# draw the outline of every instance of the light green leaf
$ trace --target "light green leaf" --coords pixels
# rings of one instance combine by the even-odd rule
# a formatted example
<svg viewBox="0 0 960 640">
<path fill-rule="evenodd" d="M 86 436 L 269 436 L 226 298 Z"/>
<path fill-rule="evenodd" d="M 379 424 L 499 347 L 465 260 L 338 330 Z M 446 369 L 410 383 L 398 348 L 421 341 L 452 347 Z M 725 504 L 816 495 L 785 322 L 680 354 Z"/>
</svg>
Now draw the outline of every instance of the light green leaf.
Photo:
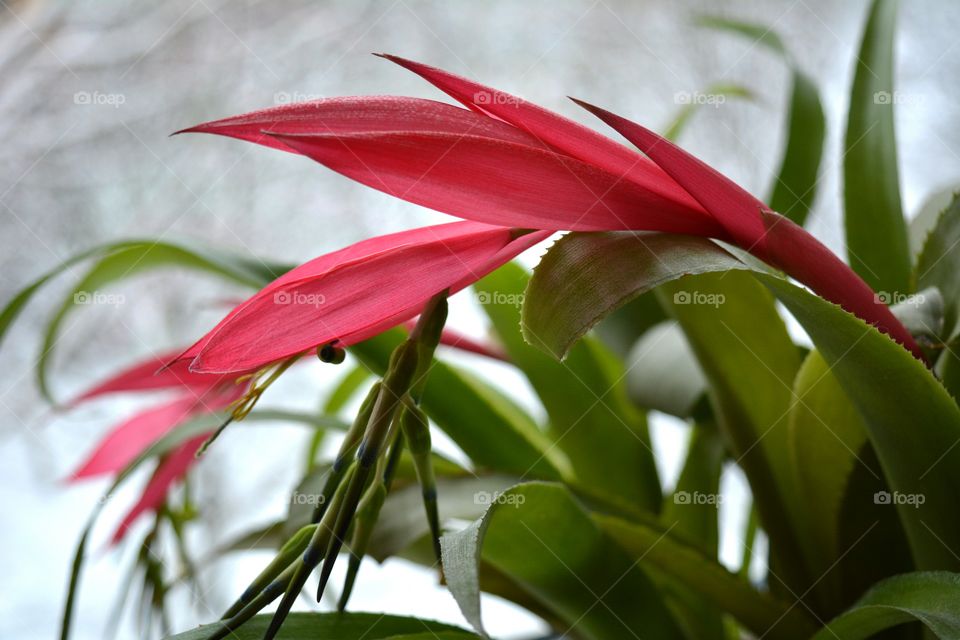
<svg viewBox="0 0 960 640">
<path fill-rule="evenodd" d="M 867 431 L 860 416 L 819 352 L 815 350 L 810 352 L 798 373 L 794 385 L 795 402 L 788 418 L 792 469 L 796 475 L 798 494 L 802 506 L 800 510 L 801 542 L 813 575 L 824 576 L 816 586 L 818 594 L 826 594 L 823 600 L 840 599 L 839 572 L 829 570 L 846 549 L 840 548 L 840 527 L 841 509 L 851 476 L 857 465 L 863 465 L 867 473 L 875 473 L 859 456 L 867 440 Z"/>
<path fill-rule="evenodd" d="M 946 572 L 917 572 L 888 578 L 875 586 L 851 609 L 831 622 L 815 636 L 813 640 L 858 640 L 871 638 L 883 630 L 912 621 L 920 621 L 941 640 L 954 640 L 960 637 L 960 575 Z"/>
<path fill-rule="evenodd" d="M 713 15 L 702 15 L 697 18 L 696 23 L 701 26 L 726 31 L 740 35 L 755 43 L 763 46 L 783 57 L 788 57 L 788 52 L 780 36 L 770 28 L 760 24 L 746 22 Z"/>
<path fill-rule="evenodd" d="M 873 0 L 857 58 L 844 147 L 844 194 L 846 239 L 851 266 L 875 291 L 904 294 L 910 291 L 911 259 L 907 229 L 902 210 L 894 128 L 894 107 L 897 95 L 894 90 L 894 47 L 897 0 Z"/>
<path fill-rule="evenodd" d="M 623 365 L 594 338 L 585 338 L 572 348 L 562 363 L 526 342 L 520 331 L 521 312 L 520 307 L 529 278 L 525 270 L 516 264 L 506 264 L 475 284 L 483 308 L 512 361 L 527 377 L 547 412 L 549 420 L 547 433 L 557 448 L 565 453 L 580 485 L 630 501 L 653 512 L 659 511 L 662 496 L 645 417 L 628 402 L 623 381 Z"/>
<path fill-rule="evenodd" d="M 419 640 L 467 640 L 478 636 L 454 626 L 426 619 L 396 616 L 377 613 L 308 613 L 298 612 L 289 614 L 276 638 L 280 640 Z M 261 640 L 274 614 L 262 614 L 254 617 L 238 629 L 229 634 L 230 640 Z M 206 640 L 222 629 L 222 623 L 215 622 L 172 636 L 168 636 L 168 640 Z"/>
<path fill-rule="evenodd" d="M 558 484 L 530 483 L 517 486 L 501 494 L 482 518 L 460 532 L 443 536 L 441 543 L 447 583 L 467 619 L 476 629 L 481 630 L 479 568 L 481 559 L 513 579 L 564 623 L 564 631 L 591 640 L 620 638 L 634 630 L 643 629 L 646 635 L 657 638 L 681 638 L 682 634 L 647 576 L 601 531 L 567 490 Z"/>
<path fill-rule="evenodd" d="M 62 302 L 44 331 L 44 339 L 36 371 L 39 388 L 46 399 L 54 402 L 49 386 L 47 371 L 52 353 L 56 345 L 59 329 L 68 314 L 84 304 L 84 300 L 114 283 L 154 269 L 169 267 L 177 267 L 210 273 L 250 287 L 259 287 L 285 272 L 290 267 L 203 247 L 191 242 L 144 239 L 123 241 L 105 244 L 68 259 L 21 291 L 0 313 L 0 340 L 33 295 L 47 282 L 68 268 L 89 258 L 98 257 L 97 261 L 81 279 L 75 288 Z"/>
</svg>

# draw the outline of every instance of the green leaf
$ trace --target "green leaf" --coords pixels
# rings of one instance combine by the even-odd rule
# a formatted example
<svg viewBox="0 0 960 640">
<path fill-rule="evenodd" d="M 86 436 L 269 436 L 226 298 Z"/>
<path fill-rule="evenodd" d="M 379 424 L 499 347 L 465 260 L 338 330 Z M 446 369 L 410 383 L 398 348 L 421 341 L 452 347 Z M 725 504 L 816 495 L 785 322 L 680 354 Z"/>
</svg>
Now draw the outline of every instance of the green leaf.
<svg viewBox="0 0 960 640">
<path fill-rule="evenodd" d="M 179 425 L 159 438 L 119 472 L 102 499 L 92 511 L 82 532 L 72 561 L 70 578 L 64 610 L 61 623 L 61 640 L 69 639 L 72 620 L 72 613 L 78 592 L 82 568 L 85 558 L 86 546 L 93 528 L 103 508 L 108 500 L 133 472 L 149 460 L 161 457 L 185 442 L 206 433 L 211 433 L 223 423 L 228 414 L 223 412 L 200 415 Z M 251 412 L 244 420 L 249 421 L 289 421 L 300 422 L 316 428 L 333 427 L 343 429 L 343 424 L 334 419 L 326 419 L 295 412 L 262 410 Z"/>
<path fill-rule="evenodd" d="M 424 516 L 422 492 L 418 484 L 391 491 L 381 511 L 368 548 L 368 553 L 379 562 L 401 553 L 413 544 L 429 535 L 429 524 Z M 515 476 L 495 475 L 478 477 L 437 478 L 437 495 L 439 515 L 442 523 L 454 519 L 471 521 L 481 517 L 493 498 L 519 482 Z"/>
<path fill-rule="evenodd" d="M 523 267 L 508 263 L 475 284 L 483 308 L 512 361 L 527 377 L 548 414 L 548 435 L 569 460 L 579 484 L 633 502 L 653 512 L 659 511 L 662 496 L 645 417 L 629 403 L 623 383 L 624 366 L 595 339 L 586 338 L 572 348 L 562 363 L 526 342 L 520 331 L 521 312 L 520 307 L 529 278 Z"/>
<path fill-rule="evenodd" d="M 800 365 L 800 356 L 775 308 L 772 296 L 748 274 L 738 272 L 747 266 L 709 240 L 683 236 L 612 232 L 588 234 L 570 233 L 552 247 L 534 272 L 524 305 L 525 328 L 533 328 L 554 353 L 562 353 L 596 321 L 638 293 L 657 287 L 661 302 L 679 321 L 710 385 L 716 416 L 732 452 L 750 480 L 765 529 L 771 534 L 779 564 L 774 571 L 796 586 L 804 583 L 799 546 L 791 525 L 794 488 L 789 463 L 786 416 L 791 402 L 793 380 Z M 675 280 L 689 274 L 701 274 L 682 282 Z"/>
<path fill-rule="evenodd" d="M 408 640 L 465 640 L 478 637 L 469 632 L 447 624 L 421 618 L 403 617 L 377 613 L 307 613 L 300 612 L 289 614 L 277 636 L 277 640 Z M 261 640 L 274 614 L 262 614 L 256 616 L 228 636 L 233 640 Z M 207 640 L 222 629 L 222 623 L 215 622 L 172 636 L 168 636 L 168 640 Z"/>
<path fill-rule="evenodd" d="M 830 571 L 846 549 L 841 547 L 840 521 L 843 502 L 852 475 L 859 464 L 870 474 L 876 473 L 860 458 L 860 452 L 867 443 L 867 431 L 859 414 L 821 355 L 815 350 L 810 352 L 798 373 L 794 385 L 795 404 L 791 408 L 788 419 L 792 469 L 796 475 L 798 496 L 804 508 L 799 510 L 801 531 L 800 540 L 813 575 L 824 576 L 816 586 L 818 595 L 823 594 L 824 603 L 840 599 L 839 572 Z"/>
<path fill-rule="evenodd" d="M 626 554 L 603 533 L 566 489 L 556 484 L 529 483 L 517 486 L 499 495 L 485 515 L 461 532 L 444 535 L 441 541 L 447 583 L 466 618 L 477 630 L 481 631 L 479 567 L 481 559 L 513 579 L 562 621 L 564 631 L 592 640 L 620 638 L 641 628 L 649 638 L 681 638 L 682 634 L 649 579 Z"/>
<path fill-rule="evenodd" d="M 894 47 L 897 0 L 873 0 L 856 63 L 844 149 L 844 194 L 846 237 L 850 262 L 853 268 L 875 291 L 905 294 L 910 290 L 911 259 L 907 229 L 902 210 L 894 128 Z"/>
<path fill-rule="evenodd" d="M 960 190 L 960 185 L 956 185 L 933 192 L 928 195 L 909 222 L 909 230 L 911 253 L 915 256 L 921 253 L 928 236 L 937 224 L 944 210 L 950 207 Z"/>
<path fill-rule="evenodd" d="M 826 122 L 817 87 L 809 76 L 802 72 L 778 35 L 767 26 L 708 16 L 700 19 L 699 24 L 737 34 L 765 47 L 784 59 L 791 69 L 791 85 L 787 123 L 786 144 L 777 177 L 768 201 L 772 209 L 786 216 L 798 224 L 803 225 L 809 214 L 816 194 L 825 136 Z"/>
<path fill-rule="evenodd" d="M 259 287 L 285 272 L 289 267 L 276 264 L 268 264 L 260 260 L 203 247 L 191 242 L 144 239 L 123 241 L 105 244 L 68 259 L 21 291 L 0 314 L 0 340 L 33 295 L 47 282 L 68 268 L 89 258 L 98 257 L 97 261 L 80 280 L 74 289 L 62 302 L 44 331 L 44 339 L 36 371 L 39 388 L 46 399 L 55 403 L 50 390 L 47 373 L 50 358 L 56 345 L 60 327 L 69 313 L 84 304 L 86 299 L 110 285 L 150 270 L 166 267 L 179 267 L 210 273 L 250 287 Z"/>
<path fill-rule="evenodd" d="M 787 141 L 780 167 L 769 201 L 770 207 L 800 225 L 804 224 L 809 215 L 816 195 L 826 130 L 826 122 L 817 87 L 807 75 L 795 68 L 792 72 L 792 84 L 788 117 Z"/>
<path fill-rule="evenodd" d="M 960 274 L 960 251 L 956 250 L 960 242 L 960 197 L 954 195 L 948 205 L 940 214 L 932 228 L 927 235 L 917 261 L 915 276 L 917 288 L 925 290 L 934 286 L 942 294 L 944 302 L 944 315 L 940 335 L 945 342 L 942 353 L 936 363 L 936 368 L 945 386 L 955 398 L 960 397 L 960 321 Z"/>
<path fill-rule="evenodd" d="M 896 504 L 919 569 L 960 568 L 960 561 L 951 549 L 960 543 L 960 518 L 955 507 L 960 487 L 960 408 L 926 367 L 887 336 L 836 306 L 778 278 L 758 274 L 806 330 L 863 419 L 892 492 L 891 502 L 910 500 Z"/>
<path fill-rule="evenodd" d="M 750 584 L 704 554 L 698 546 L 685 542 L 661 525 L 626 521 L 612 516 L 594 514 L 593 520 L 642 566 L 656 570 L 704 598 L 718 609 L 731 615 L 743 626 L 758 636 L 772 640 L 809 638 L 818 626 L 793 599 L 786 601 L 775 598 L 768 593 L 756 591 Z"/>
<path fill-rule="evenodd" d="M 669 140 L 674 141 L 678 139 L 689 123 L 693 116 L 708 103 L 702 100 L 691 100 L 686 103 L 675 116 L 673 120 L 664 131 L 663 136 Z M 723 83 L 711 85 L 702 95 L 710 96 L 715 102 L 718 97 L 729 97 L 749 99 L 753 99 L 754 95 L 750 90 L 740 85 Z"/>
<path fill-rule="evenodd" d="M 516 404 L 487 384 L 462 370 L 438 360 L 433 365 L 422 401 L 423 408 L 439 427 L 448 434 L 476 465 L 500 471 L 549 479 L 557 479 L 570 476 L 569 463 L 530 418 Z M 378 375 L 382 375 L 386 370 L 390 354 L 405 336 L 403 331 L 395 329 L 350 348 L 362 363 Z"/>
<path fill-rule="evenodd" d="M 541 348 L 558 358 L 564 358 L 575 342 L 611 310 L 664 283 L 691 274 L 747 268 L 739 260 L 707 239 L 688 236 L 624 232 L 572 233 L 559 240 L 543 257 L 535 270 L 526 291 L 522 312 L 522 332 L 528 343 Z M 605 262 L 595 258 L 607 255 L 619 256 L 630 251 L 630 268 L 610 269 Z"/>
<path fill-rule="evenodd" d="M 954 573 L 942 572 L 918 572 L 888 578 L 875 586 L 852 608 L 831 622 L 815 636 L 813 640 L 859 640 L 873 637 L 885 629 L 913 621 L 920 621 L 941 640 L 953 640 L 960 637 L 960 576 Z"/>
<path fill-rule="evenodd" d="M 712 560 L 717 559 L 719 542 L 719 508 L 720 481 L 725 455 L 723 442 L 715 424 L 704 421 L 695 425 L 690 434 L 686 458 L 674 492 L 665 503 L 661 519 L 671 532 L 690 540 Z M 723 613 L 706 598 L 672 579 L 665 586 L 670 600 L 680 612 L 677 618 L 686 629 L 689 637 L 705 640 L 722 640 L 725 636 Z"/>
<path fill-rule="evenodd" d="M 957 318 L 960 313 L 960 253 L 957 249 L 960 244 L 960 197 L 954 196 L 947 207 L 942 210 L 933 227 L 927 235 L 918 258 L 915 272 L 916 289 L 921 290 L 933 287 L 939 290 L 945 302 L 943 332 L 948 335 L 953 334 L 958 326 Z"/>
<path fill-rule="evenodd" d="M 683 418 L 690 417 L 706 395 L 707 382 L 682 330 L 676 322 L 668 321 L 651 328 L 638 340 L 627 357 L 627 388 L 630 399 L 639 406 L 663 412 Z"/>
<path fill-rule="evenodd" d="M 701 15 L 696 20 L 697 25 L 727 31 L 747 38 L 750 42 L 762 45 L 780 56 L 788 57 L 788 52 L 780 36 L 770 28 L 760 24 L 752 23 L 710 15 Z"/>
</svg>

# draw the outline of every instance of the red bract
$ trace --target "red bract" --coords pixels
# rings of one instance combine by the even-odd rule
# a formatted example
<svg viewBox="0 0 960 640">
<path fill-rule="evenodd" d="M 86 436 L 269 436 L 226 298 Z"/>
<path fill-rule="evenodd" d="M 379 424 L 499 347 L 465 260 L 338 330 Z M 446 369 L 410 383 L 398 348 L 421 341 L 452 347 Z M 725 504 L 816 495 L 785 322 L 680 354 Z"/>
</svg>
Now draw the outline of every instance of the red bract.
<svg viewBox="0 0 960 640">
<path fill-rule="evenodd" d="M 161 461 L 148 482 L 138 501 L 123 518 L 112 538 L 111 543 L 115 544 L 120 541 L 138 517 L 144 513 L 156 510 L 162 506 L 172 485 L 182 478 L 196 461 L 196 454 L 208 436 L 204 434 L 188 441 L 175 449 Z"/>
<path fill-rule="evenodd" d="M 462 218 L 511 227 L 563 230 L 647 229 L 718 236 L 723 232 L 701 206 L 641 155 L 608 140 L 609 149 L 587 148 L 582 157 L 546 143 L 531 134 L 503 121 L 439 102 L 412 98 L 374 96 L 338 98 L 283 106 L 200 125 L 184 131 L 220 134 L 303 154 L 358 182 L 408 201 Z"/>
<path fill-rule="evenodd" d="M 910 334 L 855 273 L 814 238 L 707 165 L 640 126 L 599 109 L 584 104 L 646 153 L 646 157 L 570 120 L 517 97 L 428 66 L 393 56 L 383 56 L 418 74 L 467 107 L 463 109 L 427 100 L 381 96 L 342 98 L 287 105 L 199 125 L 185 131 L 214 133 L 303 154 L 357 181 L 400 198 L 460 217 L 504 226 L 553 230 L 644 230 L 698 235 L 733 243 L 814 289 L 817 293 L 880 328 L 922 359 L 923 355 Z M 194 371 L 230 371 L 202 361 Z"/>
<path fill-rule="evenodd" d="M 188 371 L 185 364 L 160 369 L 173 355 L 166 354 L 148 358 L 93 387 L 71 402 L 72 406 L 112 393 L 169 390 L 179 392 L 176 398 L 137 413 L 113 429 L 97 444 L 93 451 L 70 477 L 70 481 L 106 474 L 118 474 L 164 435 L 193 417 L 222 410 L 245 393 L 248 385 L 236 384 L 233 377 L 201 374 Z M 209 434 L 205 434 L 178 446 L 161 461 L 141 497 L 124 519 L 113 540 L 117 542 L 139 514 L 161 505 L 170 486 L 189 470 L 198 447 Z"/>
<path fill-rule="evenodd" d="M 183 354 L 178 362 L 191 359 L 191 370 L 203 373 L 239 373 L 252 371 L 331 341 L 346 346 L 370 338 L 419 314 L 427 300 L 447 289 L 451 294 L 467 286 L 552 234 L 548 231 L 526 232 L 474 222 L 456 222 L 371 238 L 303 264 L 280 277 L 229 313 L 216 327 Z"/>
</svg>

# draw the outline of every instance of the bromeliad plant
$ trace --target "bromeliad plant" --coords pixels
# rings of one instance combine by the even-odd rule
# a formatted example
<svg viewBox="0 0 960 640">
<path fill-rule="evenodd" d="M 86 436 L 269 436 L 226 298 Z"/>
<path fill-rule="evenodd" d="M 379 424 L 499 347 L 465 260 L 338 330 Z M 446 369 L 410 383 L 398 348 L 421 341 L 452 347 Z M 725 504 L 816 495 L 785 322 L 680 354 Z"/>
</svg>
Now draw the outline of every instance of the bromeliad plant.
<svg viewBox="0 0 960 640">
<path fill-rule="evenodd" d="M 201 506 L 172 489 L 227 423 L 256 419 L 298 421 L 315 430 L 299 492 L 316 496 L 314 508 L 292 505 L 287 519 L 251 535 L 279 551 L 221 619 L 176 638 L 468 638 L 475 633 L 427 620 L 345 612 L 363 558 L 405 557 L 437 571 L 476 633 L 484 634 L 479 593 L 494 593 L 531 611 L 564 637 L 589 638 L 869 638 L 960 637 L 960 417 L 957 364 L 960 205 L 954 201 L 927 230 L 920 255 L 913 256 L 899 199 L 891 102 L 874 96 L 891 91 L 895 2 L 875 0 L 866 25 L 851 98 L 844 162 L 846 224 L 852 269 L 803 229 L 816 189 L 825 128 L 815 84 L 791 63 L 784 45 L 765 28 L 710 18 L 706 25 L 755 37 L 790 62 L 792 73 L 788 141 L 769 207 L 664 137 L 599 107 L 576 101 L 626 138 L 642 154 L 536 105 L 435 68 L 392 56 L 383 56 L 421 76 L 467 108 L 410 97 L 350 97 L 287 105 L 199 125 L 184 131 L 218 134 L 305 156 L 363 184 L 465 220 L 366 240 L 292 268 L 171 243 L 127 242 L 88 252 L 97 260 L 76 290 L 105 286 L 135 267 L 189 266 L 259 289 L 191 347 L 132 368 L 81 396 L 84 401 L 111 392 L 177 388 L 177 399 L 142 413 L 111 432 L 75 476 L 112 472 L 118 484 L 140 465 L 156 461 L 154 475 L 120 532 L 146 511 L 156 514 L 138 557 L 145 603 L 162 614 L 168 592 L 198 572 L 182 533 Z M 352 362 L 319 416 L 255 408 L 270 383 L 314 352 L 324 363 Z M 444 344 L 499 358 L 526 376 L 548 418 L 541 426 L 502 391 L 435 356 Z M 734 464 L 745 473 L 753 500 L 739 569 L 718 562 L 720 475 Z M 649 411 L 669 413 L 690 425 L 688 454 L 675 486 L 667 490 L 659 477 L 646 421 Z M 445 329 L 447 297 L 472 285 L 492 325 L 497 344 L 475 344 Z M 336 613 L 290 613 L 293 604 L 318 570 L 318 602 L 342 553 L 348 566 Z M 472 462 L 463 467 L 431 451 L 430 425 L 445 432 Z M 560 231 L 570 232 L 550 247 L 531 276 L 510 260 Z M 68 635 L 91 520 L 76 554 L 62 635 Z M 177 539 L 181 573 L 172 576 L 157 559 L 157 539 Z M 24 290 L 0 315 L 3 331 L 53 272 Z M 813 347 L 801 346 L 786 330 L 778 302 L 805 328 Z M 343 408 L 374 377 L 354 419 L 341 423 Z M 324 460 L 321 443 L 343 430 L 335 458 Z M 67 303 L 46 332 L 52 348 Z M 40 387 L 49 395 L 45 356 L 39 366 Z M 753 548 L 760 531 L 769 542 L 765 555 Z M 687 111 L 669 131 L 676 136 L 690 115 Z"/>
</svg>

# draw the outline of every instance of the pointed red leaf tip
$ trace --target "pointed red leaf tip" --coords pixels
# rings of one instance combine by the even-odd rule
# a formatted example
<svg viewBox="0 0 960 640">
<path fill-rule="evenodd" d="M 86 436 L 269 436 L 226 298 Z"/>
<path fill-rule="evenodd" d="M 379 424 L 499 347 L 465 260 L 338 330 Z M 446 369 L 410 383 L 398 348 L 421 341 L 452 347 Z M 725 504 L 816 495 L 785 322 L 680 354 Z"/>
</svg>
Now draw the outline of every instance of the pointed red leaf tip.
<svg viewBox="0 0 960 640">
<path fill-rule="evenodd" d="M 96 446 L 93 451 L 74 473 L 70 476 L 69 481 L 73 482 L 81 479 L 109 473 L 117 473 L 123 469 L 152 444 L 174 427 L 187 419 L 194 413 L 197 402 L 196 398 L 182 397 L 170 402 L 139 412 L 120 424 L 106 435 Z"/>
<path fill-rule="evenodd" d="M 732 181 L 708 165 L 657 134 L 642 126 L 613 113 L 572 97 L 574 102 L 595 115 L 637 147 L 658 165 L 701 204 L 727 231 L 737 245 L 748 250 L 755 245 L 763 242 L 765 229 L 761 216 L 761 211 L 770 211 L 768 207 Z"/>
<path fill-rule="evenodd" d="M 436 101 L 402 97 L 372 96 L 336 98 L 273 108 L 199 125 L 185 131 L 213 133 L 302 154 L 356 181 L 399 198 L 462 218 L 509 227 L 562 230 L 644 229 L 723 236 L 723 229 L 687 194 L 645 158 L 609 140 L 601 146 L 614 151 L 584 153 L 582 158 L 526 130 L 500 119 Z M 569 121 L 579 136 L 602 141 L 603 137 Z"/>
<path fill-rule="evenodd" d="M 230 312 L 213 330 L 180 356 L 179 361 L 190 360 L 193 372 L 231 374 L 253 371 L 335 340 L 346 346 L 365 340 L 418 315 L 426 302 L 436 293 L 448 289 L 452 295 L 551 235 L 551 231 L 536 231 L 518 235 L 516 230 L 473 222 L 456 222 L 374 237 L 312 260 L 286 273 Z"/>
<path fill-rule="evenodd" d="M 524 131 L 542 143 L 559 152 L 605 171 L 635 185 L 646 193 L 651 207 L 658 207 L 666 211 L 678 211 L 678 215 L 706 214 L 701 205 L 659 167 L 644 156 L 589 128 L 519 97 L 434 67 L 389 54 L 374 54 L 410 70 L 473 111 L 504 121 Z"/>
<path fill-rule="evenodd" d="M 195 455 L 210 434 L 204 434 L 182 444 L 169 455 L 161 461 L 151 477 L 138 500 L 124 517 L 111 539 L 111 544 L 114 545 L 121 541 L 137 518 L 144 513 L 157 510 L 164 503 L 173 484 L 183 478 L 196 461 Z"/>
<path fill-rule="evenodd" d="M 167 368 L 167 364 L 183 351 L 179 350 L 149 357 L 127 368 L 95 385 L 71 401 L 68 406 L 75 406 L 92 399 L 113 393 L 147 391 L 177 388 L 188 388 L 202 392 L 227 380 L 224 376 L 193 373 L 184 365 Z"/>
<path fill-rule="evenodd" d="M 645 153 L 687 190 L 727 229 L 735 244 L 808 286 L 821 297 L 836 304 L 886 333 L 924 362 L 925 356 L 909 332 L 883 303 L 877 299 L 872 289 L 836 255 L 802 228 L 775 212 L 722 174 L 672 143 L 642 126 L 596 106 L 571 98 L 575 102 L 597 116 Z"/>
<path fill-rule="evenodd" d="M 113 429 L 95 446 L 93 451 L 69 478 L 70 482 L 105 474 L 119 473 L 158 440 L 177 426 L 199 414 L 220 411 L 245 394 L 247 385 L 231 385 L 202 391 L 190 389 L 184 391 L 181 396 L 173 400 L 136 413 Z"/>
</svg>

